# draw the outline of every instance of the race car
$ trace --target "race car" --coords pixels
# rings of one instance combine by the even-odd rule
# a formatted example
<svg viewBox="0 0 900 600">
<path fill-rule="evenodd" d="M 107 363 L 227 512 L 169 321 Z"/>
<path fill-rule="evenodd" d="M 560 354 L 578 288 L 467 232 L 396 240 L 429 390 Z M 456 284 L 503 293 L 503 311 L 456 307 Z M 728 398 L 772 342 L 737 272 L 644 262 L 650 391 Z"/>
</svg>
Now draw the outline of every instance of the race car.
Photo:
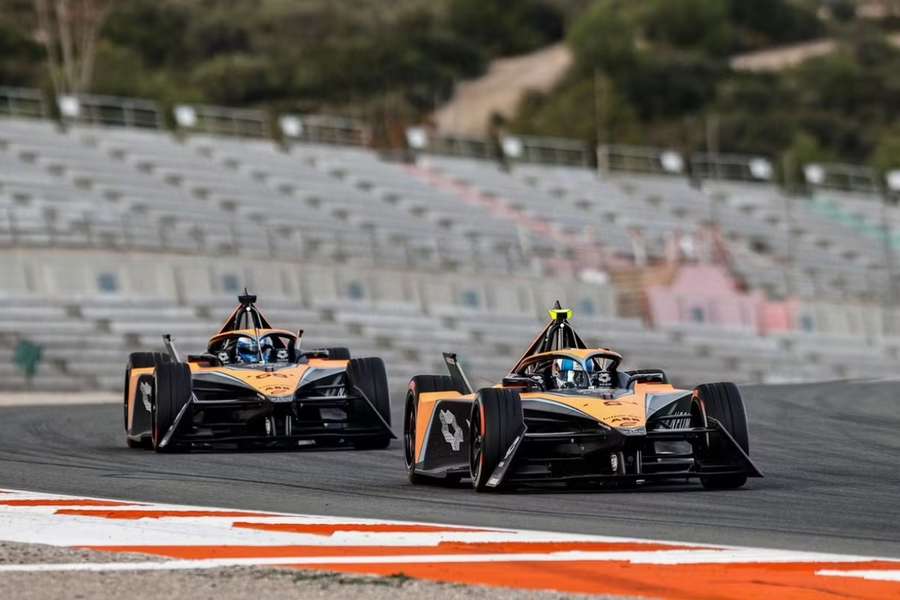
<svg viewBox="0 0 900 600">
<path fill-rule="evenodd" d="M 731 489 L 743 486 L 748 478 L 763 475 L 750 459 L 747 415 L 738 388 L 732 383 L 702 384 L 691 390 L 673 388 L 662 369 L 620 371 L 621 355 L 607 348 L 588 348 L 569 323 L 573 313 L 557 304 L 550 312 L 551 319 L 506 377 L 496 386 L 473 391 L 456 354 L 443 354 L 450 375 L 417 375 L 410 380 L 405 406 L 403 439 L 408 477 L 415 484 L 436 480 L 455 481 L 468 477 L 476 491 L 493 491 L 516 486 L 563 482 L 570 485 L 616 484 L 630 487 L 663 480 L 698 479 L 706 489 Z"/>
<path fill-rule="evenodd" d="M 302 333 L 273 328 L 256 306 L 256 297 L 245 292 L 219 332 L 210 339 L 206 353 L 180 358 L 171 335 L 163 336 L 166 353 L 132 352 L 126 369 L 124 396 L 124 423 L 128 447 L 151 447 L 158 452 L 185 450 L 202 445 L 221 444 L 279 446 L 337 445 L 348 444 L 360 449 L 386 448 L 394 437 L 391 427 L 390 399 L 384 362 L 379 358 L 351 358 L 347 348 L 301 349 Z"/>
</svg>

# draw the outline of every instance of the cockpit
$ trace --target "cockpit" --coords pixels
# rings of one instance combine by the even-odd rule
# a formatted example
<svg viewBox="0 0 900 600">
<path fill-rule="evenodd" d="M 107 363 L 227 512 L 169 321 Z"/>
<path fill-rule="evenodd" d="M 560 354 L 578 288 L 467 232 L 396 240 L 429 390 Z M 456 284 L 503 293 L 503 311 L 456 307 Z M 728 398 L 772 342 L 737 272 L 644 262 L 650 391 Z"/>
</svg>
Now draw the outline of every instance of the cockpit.
<svg viewBox="0 0 900 600">
<path fill-rule="evenodd" d="M 519 373 L 515 374 L 514 379 L 529 380 L 545 391 L 586 390 L 610 390 L 617 386 L 617 368 L 621 358 L 615 354 L 601 352 L 582 359 L 572 355 L 553 354 L 546 356 L 539 356 L 525 364 Z"/>
<path fill-rule="evenodd" d="M 211 341 L 207 352 L 216 357 L 225 365 L 235 365 L 286 364 L 296 362 L 296 338 L 286 333 L 278 332 L 269 333 L 258 336 L 237 333 L 223 337 L 218 337 Z"/>
</svg>

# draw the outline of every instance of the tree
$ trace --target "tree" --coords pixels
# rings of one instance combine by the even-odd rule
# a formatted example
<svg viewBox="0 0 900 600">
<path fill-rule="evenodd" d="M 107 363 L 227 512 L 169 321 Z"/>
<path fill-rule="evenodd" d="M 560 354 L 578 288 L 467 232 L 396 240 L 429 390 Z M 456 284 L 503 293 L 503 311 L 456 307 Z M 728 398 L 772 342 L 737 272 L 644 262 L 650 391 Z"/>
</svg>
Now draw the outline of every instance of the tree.
<svg viewBox="0 0 900 600">
<path fill-rule="evenodd" d="M 79 94 L 88 90 L 92 82 L 98 41 L 101 29 L 109 13 L 112 0 L 34 0 L 38 23 L 37 37 L 45 47 L 48 69 L 56 95 Z"/>
<path fill-rule="evenodd" d="M 873 154 L 872 163 L 875 168 L 882 172 L 900 169 L 900 127 L 897 127 L 892 130 L 885 132 L 880 138 L 877 146 Z"/>
</svg>

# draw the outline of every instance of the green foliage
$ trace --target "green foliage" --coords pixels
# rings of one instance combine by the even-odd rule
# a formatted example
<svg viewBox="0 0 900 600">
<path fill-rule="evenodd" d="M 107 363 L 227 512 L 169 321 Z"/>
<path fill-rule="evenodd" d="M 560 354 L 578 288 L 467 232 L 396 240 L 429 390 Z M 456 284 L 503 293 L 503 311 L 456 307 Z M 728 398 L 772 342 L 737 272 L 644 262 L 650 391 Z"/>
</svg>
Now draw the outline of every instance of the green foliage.
<svg viewBox="0 0 900 600">
<path fill-rule="evenodd" d="M 729 21 L 748 38 L 752 36 L 763 40 L 765 44 L 782 44 L 814 38 L 824 34 L 824 26 L 817 18 L 812 9 L 802 7 L 796 3 L 785 0 L 728 0 Z M 741 44 L 741 48 L 748 48 L 754 45 L 750 44 Z"/>
<path fill-rule="evenodd" d="M 882 147 L 882 131 L 896 129 L 900 102 L 900 51 L 886 43 L 882 33 L 860 26 L 842 33 L 841 50 L 782 72 L 758 74 L 733 72 L 727 58 L 733 53 L 818 37 L 827 32 L 815 14 L 816 4 L 783 0 L 596 0 L 585 14 L 572 25 L 567 38 L 577 61 L 571 75 L 555 92 L 525 102 L 515 126 L 532 133 L 553 135 L 565 131 L 582 131 L 582 139 L 590 139 L 591 112 L 585 108 L 580 114 L 581 126 L 573 122 L 571 107 L 575 90 L 584 90 L 598 73 L 608 80 L 636 120 L 641 142 L 696 150 L 705 147 L 704 123 L 709 114 L 717 115 L 720 150 L 759 153 L 797 159 L 819 153 L 837 160 L 861 161 L 869 158 L 886 163 L 894 145 L 889 137 L 877 160 L 873 152 Z"/>
<path fill-rule="evenodd" d="M 132 0 L 116 2 L 98 48 L 94 92 L 153 98 L 165 103 L 190 102 L 268 107 L 284 110 L 351 112 L 378 120 L 387 132 L 388 124 L 420 119 L 451 96 L 455 82 L 482 74 L 491 58 L 530 51 L 564 38 L 574 52 L 574 66 L 553 92 L 528 95 L 510 125 L 514 130 L 539 135 L 567 136 L 592 141 L 643 143 L 697 149 L 705 145 L 704 124 L 709 114 L 717 115 L 721 150 L 800 158 L 820 152 L 839 160 L 873 160 L 881 169 L 895 164 L 900 123 L 900 51 L 885 42 L 883 32 L 857 22 L 839 22 L 841 1 L 829 2 L 835 18 L 823 24 L 816 15 L 820 0 L 391 0 Z M 47 82 L 42 49 L 34 37 L 33 0 L 4 0 L 0 15 L 0 84 L 44 87 Z M 728 65 L 732 54 L 827 35 L 839 38 L 842 50 L 776 74 L 734 73 Z"/>
<path fill-rule="evenodd" d="M 834 160 L 834 156 L 820 145 L 816 138 L 805 132 L 798 132 L 793 137 L 790 144 L 784 152 L 782 161 L 785 181 L 790 185 L 799 185 L 804 179 L 803 166 L 812 163 L 828 162 Z"/>
<path fill-rule="evenodd" d="M 552 99 L 537 93 L 529 94 L 523 101 L 513 128 L 523 133 L 543 133 L 552 127 L 560 136 L 600 143 L 611 140 L 636 143 L 639 139 L 638 118 L 631 106 L 619 93 L 612 82 L 603 76 L 592 79 L 576 79 L 563 86 Z"/>
<path fill-rule="evenodd" d="M 43 49 L 31 39 L 24 35 L 25 32 L 11 24 L 0 21 L 0 80 L 0 84 L 18 86 L 28 85 L 34 81 L 33 72 L 33 65 L 38 63 L 43 58 Z"/>
<path fill-rule="evenodd" d="M 604 0 L 594 4 L 591 10 L 572 27 L 568 36 L 568 41 L 574 53 L 577 68 L 583 76 L 592 76 L 594 70 L 601 70 L 614 76 L 630 70 L 636 62 L 638 53 L 637 40 L 633 20 L 624 3 L 614 0 Z"/>
<path fill-rule="evenodd" d="M 641 12 L 638 20 L 645 36 L 648 40 L 678 48 L 699 50 L 711 55 L 732 50 L 734 33 L 728 19 L 728 2 L 723 0 L 647 0 L 639 4 Z"/>
<path fill-rule="evenodd" d="M 872 163 L 876 168 L 882 172 L 900 169 L 900 126 L 895 126 L 894 128 L 883 133 L 880 137 L 877 145 L 874 151 Z"/>
<path fill-rule="evenodd" d="M 448 19 L 450 30 L 459 36 L 467 39 L 491 54 L 517 54 L 537 49 L 562 38 L 564 30 L 564 17 L 560 10 L 553 4 L 539 0 L 519 0 L 512 2 L 505 0 L 450 0 Z"/>
</svg>

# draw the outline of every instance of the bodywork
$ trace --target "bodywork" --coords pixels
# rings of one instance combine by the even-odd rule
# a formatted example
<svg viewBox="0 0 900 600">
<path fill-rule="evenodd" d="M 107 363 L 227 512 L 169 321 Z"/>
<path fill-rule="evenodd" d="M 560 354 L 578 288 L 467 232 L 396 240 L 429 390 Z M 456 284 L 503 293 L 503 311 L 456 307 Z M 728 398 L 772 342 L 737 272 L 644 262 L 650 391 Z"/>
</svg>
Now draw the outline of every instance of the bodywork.
<svg viewBox="0 0 900 600">
<path fill-rule="evenodd" d="M 488 481 L 490 488 L 509 483 L 531 483 L 557 481 L 615 481 L 624 482 L 737 474 L 762 476 L 759 470 L 719 421 L 707 417 L 694 391 L 673 387 L 660 370 L 620 371 L 614 368 L 604 389 L 535 389 L 525 385 L 530 369 L 546 360 L 568 360 L 582 364 L 596 356 L 616 364 L 619 355 L 607 348 L 588 348 L 563 318 L 550 323 L 498 387 L 519 389 L 524 423 Z M 416 473 L 437 477 L 469 476 L 470 413 L 477 394 L 473 392 L 455 354 L 444 354 L 456 390 L 419 393 L 416 412 L 414 461 Z M 714 464 L 701 460 L 697 451 L 711 436 L 719 436 L 735 447 L 739 460 L 726 464 Z"/>
<path fill-rule="evenodd" d="M 381 434 L 394 436 L 388 424 L 365 394 L 348 376 L 349 360 L 329 358 L 327 350 L 302 351 L 297 347 L 301 336 L 286 330 L 273 328 L 252 302 L 242 295 L 242 301 L 219 332 L 210 339 L 207 354 L 186 357 L 191 373 L 191 397 L 164 438 L 162 444 L 227 443 L 261 442 L 268 444 L 302 445 L 315 443 L 328 444 Z M 146 441 L 151 434 L 153 405 L 155 389 L 154 368 L 132 368 L 126 386 L 126 433 L 130 440 Z M 225 341 L 242 335 L 259 341 L 269 336 L 284 341 L 284 360 L 244 364 L 225 364 L 215 352 Z M 172 361 L 182 361 L 170 336 L 163 336 L 168 353 Z"/>
</svg>

